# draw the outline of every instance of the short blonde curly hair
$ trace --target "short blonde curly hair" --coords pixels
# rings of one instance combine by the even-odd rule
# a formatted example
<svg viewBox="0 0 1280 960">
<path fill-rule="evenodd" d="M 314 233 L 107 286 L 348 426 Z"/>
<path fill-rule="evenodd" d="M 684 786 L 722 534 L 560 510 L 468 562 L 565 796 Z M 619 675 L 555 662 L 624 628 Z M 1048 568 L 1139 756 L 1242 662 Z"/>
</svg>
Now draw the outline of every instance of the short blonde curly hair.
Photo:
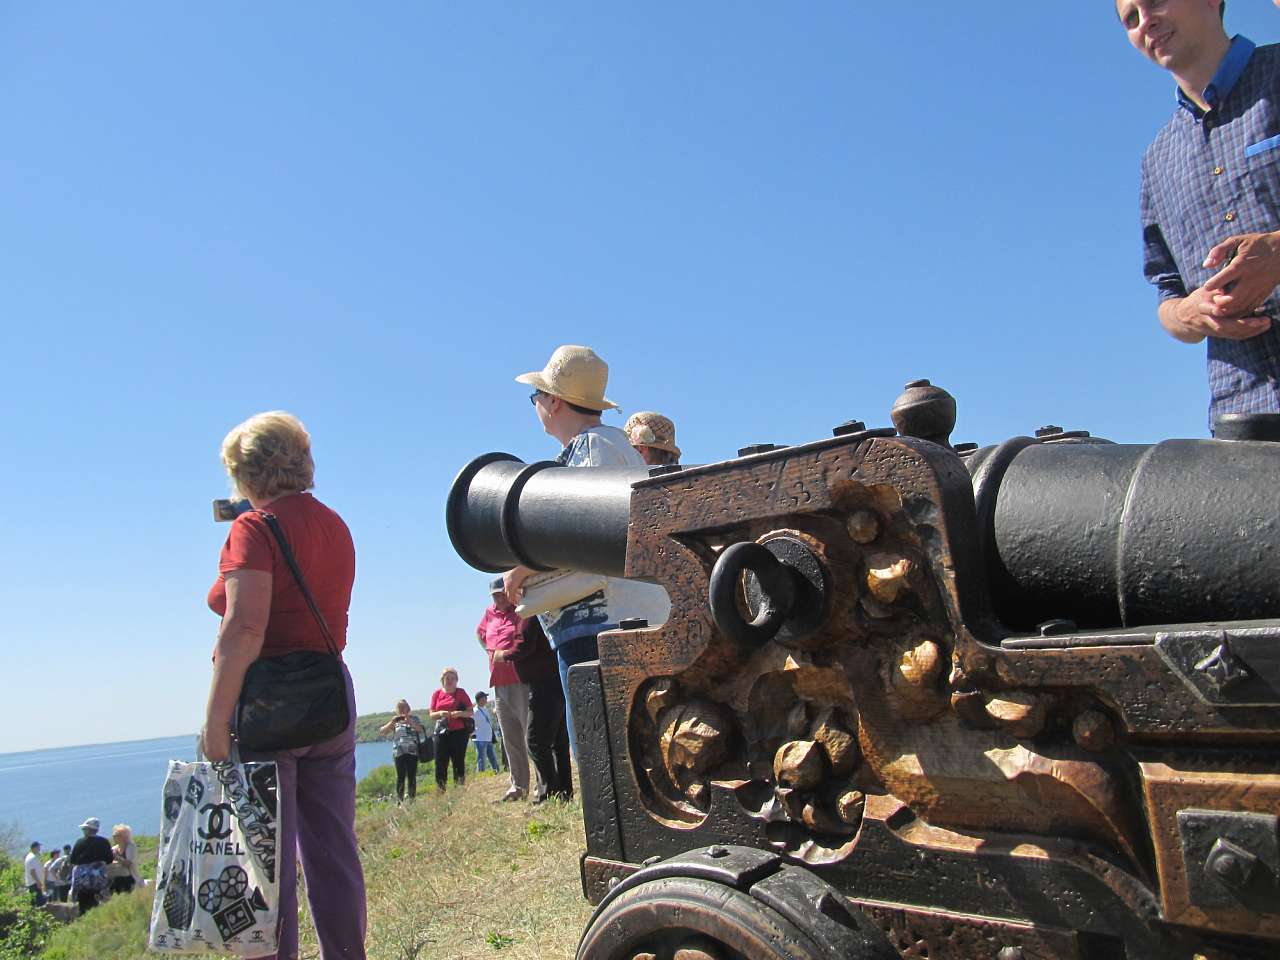
<svg viewBox="0 0 1280 960">
<path fill-rule="evenodd" d="M 272 411 L 252 416 L 231 430 L 221 444 L 221 460 L 232 482 L 234 494 L 238 497 L 273 498 L 284 494 L 301 492 L 314 487 L 314 464 L 311 453 L 310 436 L 301 422 L 294 416 L 284 411 Z"/>
</svg>

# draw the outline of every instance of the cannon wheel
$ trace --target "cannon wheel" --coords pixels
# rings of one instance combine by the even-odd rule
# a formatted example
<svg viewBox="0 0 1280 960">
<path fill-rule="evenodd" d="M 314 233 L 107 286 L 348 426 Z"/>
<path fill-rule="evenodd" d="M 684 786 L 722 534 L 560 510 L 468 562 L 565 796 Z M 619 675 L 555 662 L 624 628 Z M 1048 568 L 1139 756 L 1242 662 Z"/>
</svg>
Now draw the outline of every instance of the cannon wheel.
<svg viewBox="0 0 1280 960">
<path fill-rule="evenodd" d="M 781 960 L 899 960 L 900 955 L 882 931 L 819 876 L 770 852 L 750 847 L 716 845 L 660 861 L 655 859 L 625 879 L 615 882 L 601 901 L 580 942 L 576 960 L 754 960 L 765 957 Z"/>
<path fill-rule="evenodd" d="M 781 960 L 819 960 L 827 955 L 809 936 L 775 910 L 746 893 L 713 881 L 690 877 L 670 877 L 651 880 L 623 892 L 597 913 L 582 937 L 576 960 L 755 960 L 764 956 Z"/>
</svg>

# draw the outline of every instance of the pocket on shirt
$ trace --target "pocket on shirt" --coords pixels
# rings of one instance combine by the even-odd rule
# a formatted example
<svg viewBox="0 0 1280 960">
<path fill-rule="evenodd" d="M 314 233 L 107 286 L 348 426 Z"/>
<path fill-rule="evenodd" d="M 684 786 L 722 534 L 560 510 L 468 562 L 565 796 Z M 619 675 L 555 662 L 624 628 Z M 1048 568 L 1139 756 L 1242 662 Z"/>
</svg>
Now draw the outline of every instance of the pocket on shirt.
<svg viewBox="0 0 1280 960">
<path fill-rule="evenodd" d="M 1257 203 L 1264 218 L 1269 221 L 1273 219 L 1275 211 L 1280 208 L 1280 136 L 1259 142 L 1255 147 L 1274 142 L 1275 145 L 1246 156 L 1245 161 L 1246 174 L 1245 178 L 1253 200 Z M 1274 229 L 1274 224 L 1257 223 L 1244 229 Z"/>
<path fill-rule="evenodd" d="M 1244 155 L 1247 160 L 1259 155 L 1273 151 L 1280 148 L 1280 135 L 1276 135 L 1256 142 L 1245 147 Z"/>
</svg>

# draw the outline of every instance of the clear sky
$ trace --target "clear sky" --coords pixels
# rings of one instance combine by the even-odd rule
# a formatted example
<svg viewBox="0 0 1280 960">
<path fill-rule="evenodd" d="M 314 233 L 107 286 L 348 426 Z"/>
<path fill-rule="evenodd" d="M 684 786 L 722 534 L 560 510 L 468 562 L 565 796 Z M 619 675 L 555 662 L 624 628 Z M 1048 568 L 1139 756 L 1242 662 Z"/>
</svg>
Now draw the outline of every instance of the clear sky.
<svg viewBox="0 0 1280 960">
<path fill-rule="evenodd" d="M 362 712 L 427 701 L 443 665 L 456 663 L 470 692 L 489 684 L 473 631 L 486 602 L 486 579 L 454 557 L 442 525 L 445 491 L 459 466 L 489 449 L 547 459 L 559 446 L 541 432 L 515 374 L 540 367 L 558 343 L 589 343 L 611 363 L 610 394 L 628 410 L 657 409 L 675 418 L 687 463 L 722 459 L 746 443 L 811 441 L 852 416 L 881 426 L 905 380 L 928 376 L 958 396 L 958 440 L 993 442 L 1050 421 L 1127 442 L 1206 434 L 1204 348 L 1179 345 L 1160 332 L 1141 272 L 1136 193 L 1141 150 L 1173 110 L 1172 81 L 1130 48 L 1107 0 L 1095 3 L 593 3 L 0 3 L 0 342 L 5 360 L 0 579 L 0 751 L 194 732 L 201 720 L 217 621 L 204 604 L 226 527 L 212 523 L 209 501 L 227 493 L 217 447 L 230 426 L 265 408 L 295 411 L 313 432 L 318 494 L 349 521 L 359 560 L 348 650 Z M 1273 42 L 1280 17 L 1264 0 L 1231 0 L 1228 27 Z"/>
</svg>

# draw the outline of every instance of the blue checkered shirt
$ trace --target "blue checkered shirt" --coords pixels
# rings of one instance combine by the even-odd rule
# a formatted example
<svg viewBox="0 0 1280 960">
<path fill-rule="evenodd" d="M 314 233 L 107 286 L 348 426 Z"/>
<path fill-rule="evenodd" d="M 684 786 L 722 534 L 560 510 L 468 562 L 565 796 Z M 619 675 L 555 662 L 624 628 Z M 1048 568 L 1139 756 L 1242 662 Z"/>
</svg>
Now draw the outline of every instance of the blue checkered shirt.
<svg viewBox="0 0 1280 960">
<path fill-rule="evenodd" d="M 1187 296 L 1216 273 L 1201 266 L 1210 249 L 1230 235 L 1280 230 L 1280 44 L 1260 47 L 1237 35 L 1203 96 L 1210 109 L 1205 113 L 1178 90 L 1178 110 L 1150 145 L 1143 159 L 1141 199 L 1145 276 L 1158 290 L 1160 301 Z M 1207 338 L 1210 417 L 1233 412 L 1280 412 L 1280 300 L 1274 291 L 1264 305 L 1274 322 L 1266 333 L 1244 341 Z"/>
</svg>

